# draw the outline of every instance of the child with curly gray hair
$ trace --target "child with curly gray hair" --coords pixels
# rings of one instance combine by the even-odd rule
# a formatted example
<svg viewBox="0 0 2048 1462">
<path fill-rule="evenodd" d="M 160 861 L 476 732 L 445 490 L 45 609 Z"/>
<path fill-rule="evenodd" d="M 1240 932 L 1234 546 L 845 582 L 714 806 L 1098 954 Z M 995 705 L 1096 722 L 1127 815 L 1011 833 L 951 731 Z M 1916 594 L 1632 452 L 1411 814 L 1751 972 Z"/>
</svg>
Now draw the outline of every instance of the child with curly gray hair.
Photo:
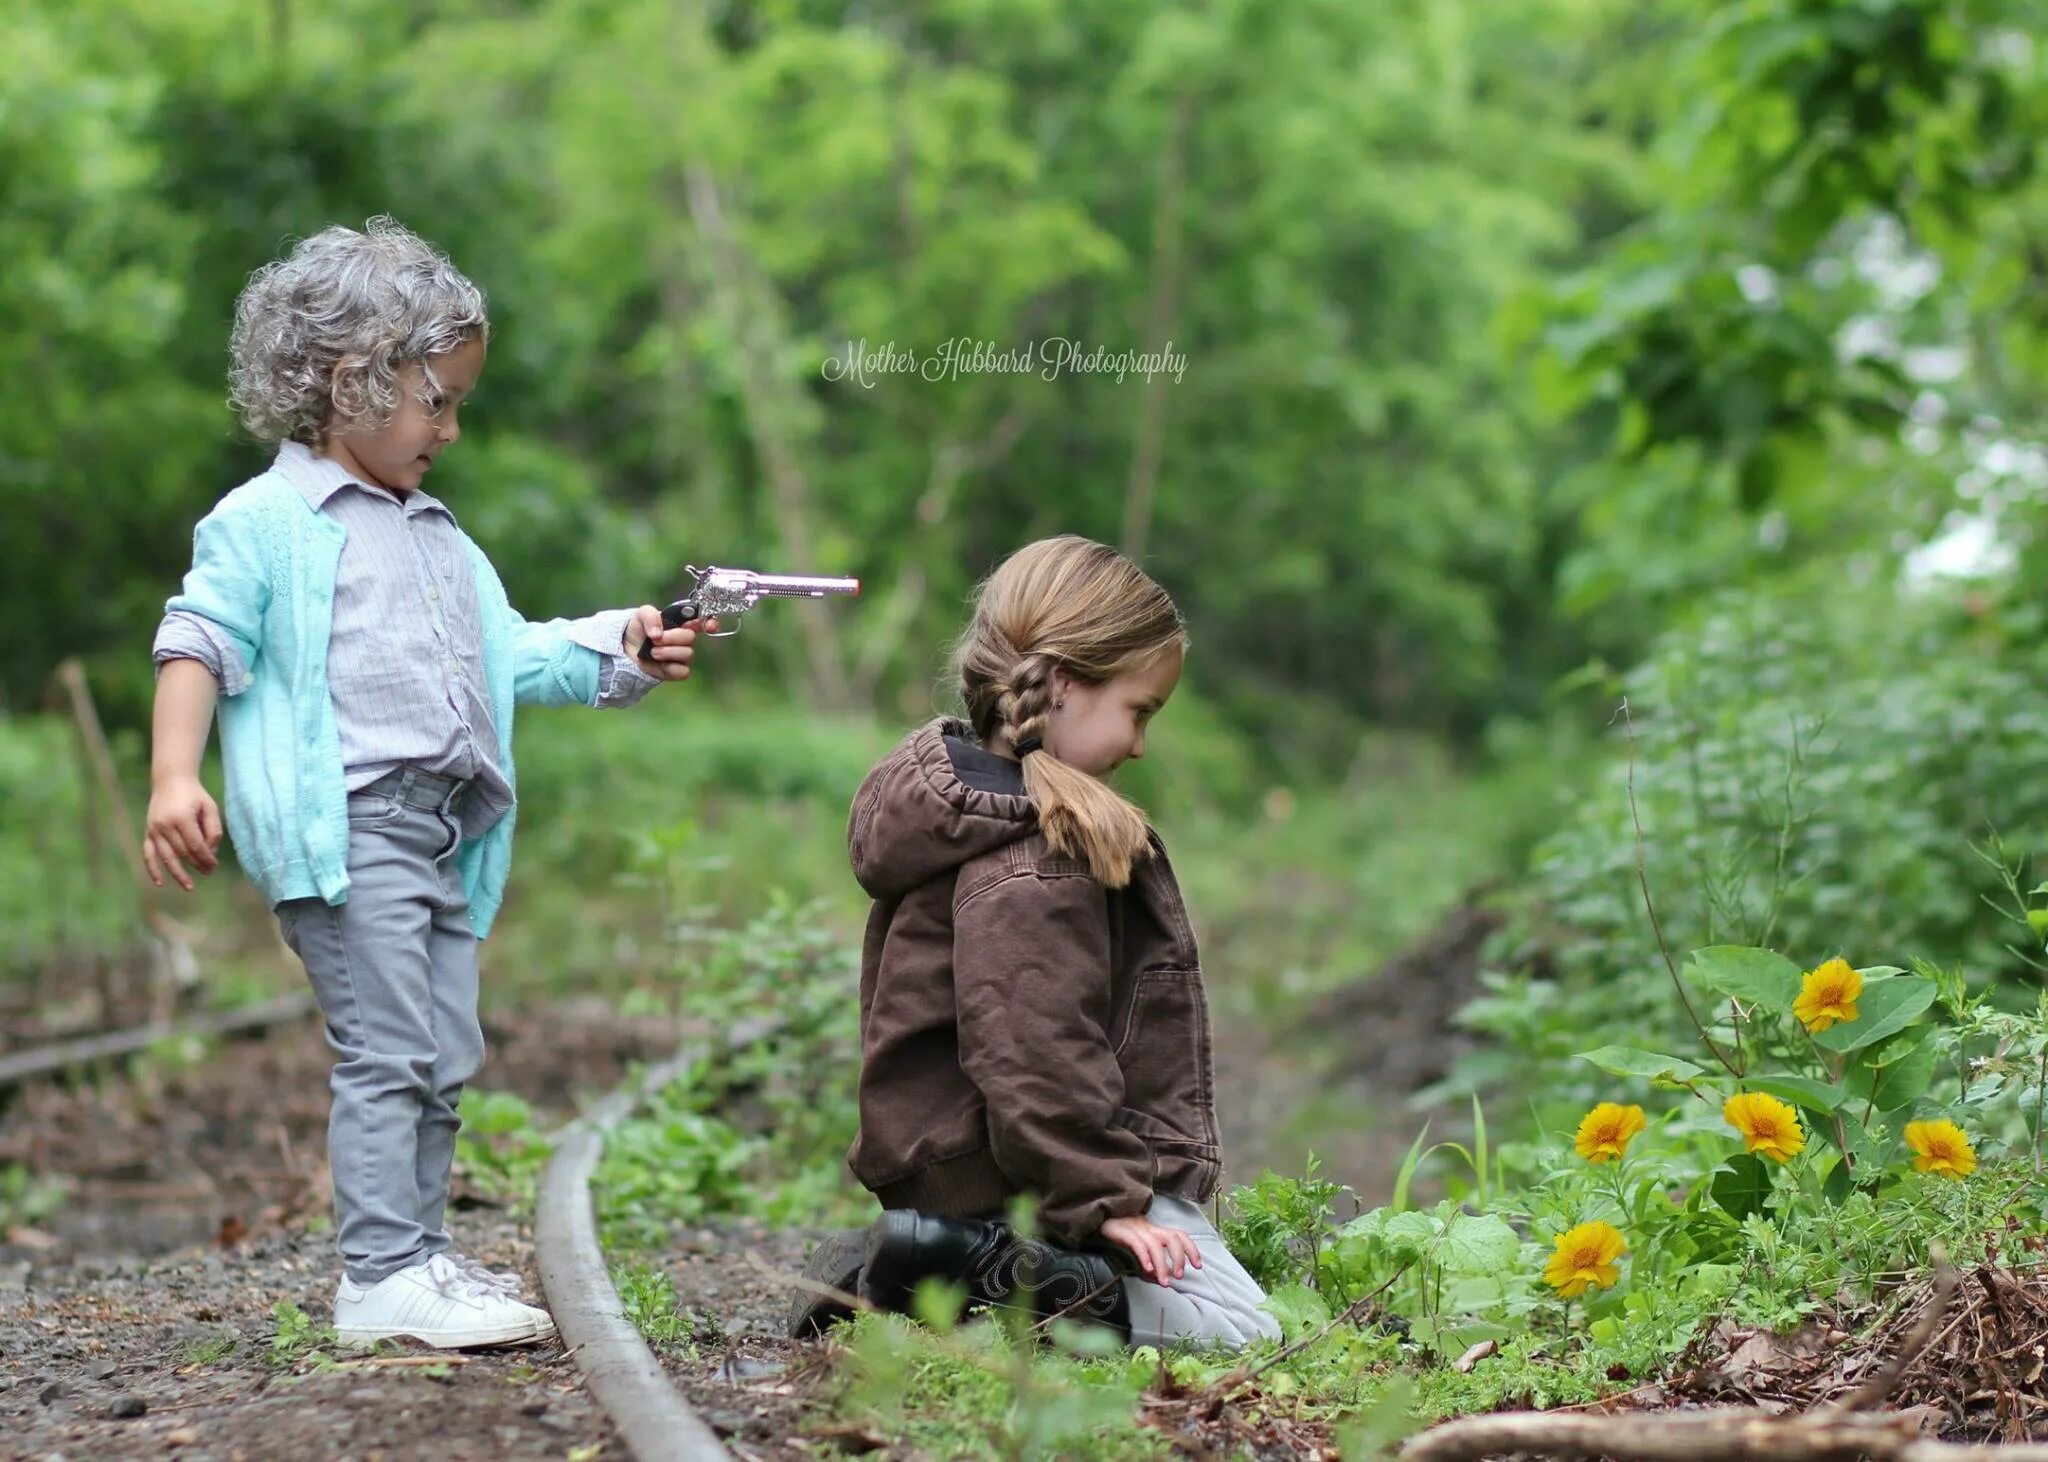
<svg viewBox="0 0 2048 1462">
<path fill-rule="evenodd" d="M 514 709 L 519 703 L 629 707 L 660 681 L 688 678 L 697 624 L 664 630 L 654 605 L 535 623 L 515 612 L 489 560 L 422 484 L 461 434 L 459 416 L 484 367 L 490 331 L 484 294 L 435 248 L 387 217 L 361 230 L 326 228 L 253 275 L 238 302 L 232 338 L 232 399 L 250 433 L 278 447 L 269 469 L 229 492 L 195 527 L 193 564 L 157 631 L 152 788 L 142 855 L 156 884 L 214 872 L 224 817 L 199 777 L 208 730 L 218 712 L 225 777 L 225 827 L 243 869 L 273 909 L 319 1000 L 334 1053 L 329 1149 L 343 1270 L 335 1302 L 335 1328 L 348 1343 L 407 1336 L 437 1347 L 531 1343 L 554 1334 L 548 1314 L 521 1301 L 518 1276 L 488 1269 L 453 1246 L 444 1221 L 462 1090 L 482 1065 L 477 949 L 503 900 L 515 817 Z"/>
</svg>

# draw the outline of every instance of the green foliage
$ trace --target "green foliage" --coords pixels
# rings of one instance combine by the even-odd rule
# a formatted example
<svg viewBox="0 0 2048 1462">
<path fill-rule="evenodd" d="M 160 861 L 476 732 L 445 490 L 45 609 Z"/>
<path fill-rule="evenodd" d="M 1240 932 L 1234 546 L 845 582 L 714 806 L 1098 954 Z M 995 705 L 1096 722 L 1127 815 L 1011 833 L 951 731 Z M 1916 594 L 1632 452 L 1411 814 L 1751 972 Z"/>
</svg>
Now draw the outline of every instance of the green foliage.
<svg viewBox="0 0 2048 1462">
<path fill-rule="evenodd" d="M 1992 834 L 2027 848 L 2048 837 L 2048 783 L 2034 773 L 2048 722 L 2035 689 L 2047 668 L 2040 650 L 1954 612 L 1938 599 L 1905 609 L 1885 602 L 1885 635 L 1869 633 L 1872 599 L 1848 592 L 1827 603 L 1759 598 L 1726 602 L 1694 630 L 1670 635 L 1625 687 L 1630 711 L 1609 770 L 1578 812 L 1536 850 L 1528 879 L 1511 900 L 1515 926 L 1500 947 L 1544 945 L 1555 978 L 1497 972 L 1460 1020 L 1501 1040 L 1505 1051 L 1466 1063 L 1462 1084 L 1478 1084 L 1516 1069 L 1545 1072 L 1548 1094 L 1562 1107 L 1594 1100 L 1601 1088 L 1586 1067 L 1559 1067 L 1593 1029 L 1627 1031 L 1634 1045 L 1711 1065 L 1675 992 L 1645 906 L 1638 859 L 1653 899 L 1665 949 L 1702 951 L 1681 975 L 1704 1021 L 1725 1026 L 1728 995 L 1768 1010 L 1788 1011 L 1800 972 L 1839 952 L 1865 967 L 1909 950 L 1961 965 L 1978 991 L 2026 968 L 2011 943 L 2026 906 L 2001 863 L 1972 848 Z M 1930 993 L 1919 981 L 1880 975 L 1873 982 L 1871 1024 L 1822 1033 L 1818 1043 L 1839 1055 L 1845 1042 L 1880 1039 L 1924 1011 Z M 1783 952 L 1721 953 L 1723 944 Z"/>
<path fill-rule="evenodd" d="M 62 1180 L 38 1177 L 20 1162 L 11 1162 L 0 1168 L 0 1234 L 15 1227 L 31 1227 L 62 1210 L 69 1198 L 69 1186 Z"/>
<path fill-rule="evenodd" d="M 457 1138 L 456 1162 L 470 1181 L 495 1198 L 524 1207 L 532 1202 L 536 1181 L 552 1150 L 552 1141 L 534 1126 L 530 1105 L 514 1094 L 471 1089 L 464 1092 L 460 1110 L 462 1129 Z"/>
<path fill-rule="evenodd" d="M 1262 1287 L 1270 1290 L 1305 1272 L 1313 1274 L 1318 1268 L 1318 1245 L 1332 1211 L 1333 1200 L 1343 1191 L 1342 1185 L 1317 1176 L 1319 1163 L 1311 1153 L 1303 1177 L 1295 1179 L 1265 1171 L 1251 1186 L 1234 1188 L 1229 1196 L 1233 1216 L 1225 1219 L 1220 1230 L 1230 1251 Z"/>
<path fill-rule="evenodd" d="M 231 1334 L 216 1333 L 186 1341 L 180 1349 L 181 1362 L 185 1365 L 202 1368 L 225 1359 L 234 1352 L 238 1344 L 237 1338 Z"/>
<path fill-rule="evenodd" d="M 816 1225 L 871 1209 L 852 1189 L 843 1162 L 858 1120 L 853 1088 L 858 1069 L 857 1000 L 850 952 L 835 930 L 818 922 L 816 911 L 781 899 L 742 930 L 700 930 L 704 950 L 677 969 L 685 1010 L 700 1012 L 721 1032 L 752 1015 L 774 1013 L 773 1029 L 725 1053 L 696 1063 L 648 1097 L 641 1110 L 611 1131 L 592 1187 L 606 1245 L 644 1250 L 662 1244 L 673 1225 L 740 1213 L 780 1224 Z"/>
<path fill-rule="evenodd" d="M 999 1325 L 982 1321 L 942 1336 L 891 1314 L 862 1315 L 847 1332 L 834 1413 L 844 1421 L 874 1428 L 924 1454 L 954 1457 L 1047 1458 L 1080 1454 L 1103 1458 L 1152 1458 L 1172 1455 L 1162 1436 L 1136 1423 L 1136 1402 L 1147 1376 L 1123 1358 L 1091 1359 L 1038 1351 L 1035 1340 L 1014 1338 Z"/>
<path fill-rule="evenodd" d="M 610 1273 L 625 1315 L 655 1350 L 695 1357 L 695 1322 L 677 1310 L 675 1287 L 667 1272 L 649 1263 L 630 1263 L 614 1266 Z"/>
<path fill-rule="evenodd" d="M 90 784 L 76 737 L 65 717 L 16 718 L 0 714 L 0 828 L 14 834 L 0 837 L 0 982 L 18 977 L 64 954 L 85 958 L 117 959 L 131 952 L 140 934 L 137 906 L 121 850 L 103 830 L 97 852 L 97 877 L 87 816 L 98 786 Z"/>
<path fill-rule="evenodd" d="M 271 1308 L 275 1327 L 268 1358 L 273 1367 L 288 1368 L 307 1361 L 316 1365 L 328 1360 L 327 1349 L 339 1343 L 333 1327 L 316 1324 L 308 1314 L 290 1300 L 280 1300 Z"/>
</svg>

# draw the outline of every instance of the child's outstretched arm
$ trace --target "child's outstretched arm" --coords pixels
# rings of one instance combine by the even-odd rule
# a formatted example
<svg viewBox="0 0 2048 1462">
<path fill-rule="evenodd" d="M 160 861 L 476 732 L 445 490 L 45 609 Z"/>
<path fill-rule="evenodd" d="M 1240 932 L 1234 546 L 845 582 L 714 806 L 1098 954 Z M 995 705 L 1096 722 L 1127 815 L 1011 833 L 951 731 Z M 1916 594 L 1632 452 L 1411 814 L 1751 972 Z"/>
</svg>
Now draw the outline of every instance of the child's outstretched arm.
<svg viewBox="0 0 2048 1462">
<path fill-rule="evenodd" d="M 154 883 L 161 888 L 165 869 L 188 892 L 195 887 L 183 864 L 188 861 L 201 875 L 214 872 L 223 829 L 219 809 L 200 781 L 200 765 L 214 713 L 219 686 L 211 670 L 197 660 L 178 658 L 165 661 L 159 677 L 153 715 L 152 786 L 142 850 L 145 864 Z"/>
</svg>

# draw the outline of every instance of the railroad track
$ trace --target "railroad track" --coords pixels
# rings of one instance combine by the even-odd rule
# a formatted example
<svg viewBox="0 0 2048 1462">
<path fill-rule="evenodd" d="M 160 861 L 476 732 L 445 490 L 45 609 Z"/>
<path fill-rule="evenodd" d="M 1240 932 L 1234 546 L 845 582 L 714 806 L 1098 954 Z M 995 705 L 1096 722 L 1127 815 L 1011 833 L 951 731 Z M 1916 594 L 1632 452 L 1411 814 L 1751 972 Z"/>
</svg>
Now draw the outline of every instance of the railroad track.
<svg viewBox="0 0 2048 1462">
<path fill-rule="evenodd" d="M 616 1426 L 629 1451 L 642 1462 L 733 1462 L 733 1455 L 673 1383 L 633 1323 L 625 1315 L 599 1241 L 589 1182 L 602 1153 L 605 1136 L 644 1099 L 704 1058 L 743 1047 L 776 1031 L 780 1021 L 763 1018 L 740 1023 L 723 1037 L 699 1040 L 601 1099 L 560 1133 L 536 1195 L 535 1250 L 541 1282 L 561 1339 L 585 1377 L 590 1395 Z"/>
</svg>

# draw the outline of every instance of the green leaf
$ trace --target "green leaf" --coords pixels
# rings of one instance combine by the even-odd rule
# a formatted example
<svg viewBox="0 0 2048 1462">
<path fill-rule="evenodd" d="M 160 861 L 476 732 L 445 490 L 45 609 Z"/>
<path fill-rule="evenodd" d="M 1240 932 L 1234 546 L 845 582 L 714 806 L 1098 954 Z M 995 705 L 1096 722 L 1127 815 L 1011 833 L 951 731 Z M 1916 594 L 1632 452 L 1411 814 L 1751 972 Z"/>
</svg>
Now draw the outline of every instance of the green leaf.
<svg viewBox="0 0 2048 1462">
<path fill-rule="evenodd" d="M 1711 1185 L 1711 1193 L 1717 1204 L 1732 1217 L 1739 1221 L 1762 1210 L 1772 1187 L 1771 1174 L 1763 1158 L 1746 1152 L 1733 1158 L 1715 1173 Z"/>
<path fill-rule="evenodd" d="M 1715 990 L 1776 1013 L 1789 1013 L 1800 990 L 1801 972 L 1790 960 L 1770 950 L 1738 946 L 1714 946 L 1695 951 L 1688 969 L 1698 981 Z"/>
<path fill-rule="evenodd" d="M 1423 1155 L 1429 1125 L 1426 1120 L 1407 1154 L 1397 1174 L 1390 1205 L 1396 1211 L 1407 1209 L 1409 1189 L 1415 1171 Z"/>
<path fill-rule="evenodd" d="M 1412 1263 L 1419 1260 L 1441 1231 L 1441 1224 L 1428 1214 L 1414 1210 L 1388 1214 L 1382 1233 L 1392 1255 L 1397 1262 Z"/>
<path fill-rule="evenodd" d="M 1809 1078 L 1793 1076 L 1744 1077 L 1743 1088 L 1761 1091 L 1791 1103 L 1810 1108 L 1823 1114 L 1833 1112 L 1845 1095 L 1844 1088 Z"/>
<path fill-rule="evenodd" d="M 1838 1206 L 1845 1203 L 1853 1190 L 1853 1179 L 1847 1163 L 1838 1159 L 1822 1187 L 1823 1197 L 1829 1202 Z"/>
<path fill-rule="evenodd" d="M 1330 1319 L 1327 1303 L 1317 1292 L 1303 1285 L 1294 1284 L 1281 1287 L 1268 1294 L 1262 1306 L 1278 1321 L 1287 1340 L 1293 1341 L 1326 1325 Z"/>
<path fill-rule="evenodd" d="M 1599 1069 L 1613 1075 L 1653 1080 L 1664 1078 L 1683 1080 L 1703 1074 L 1703 1067 L 1682 1059 L 1624 1046 L 1604 1046 L 1594 1050 L 1576 1053 L 1576 1059 L 1585 1060 Z"/>
<path fill-rule="evenodd" d="M 1907 1027 L 1933 1003 L 1937 992 L 1934 982 L 1919 976 L 1905 976 L 1866 981 L 1857 1002 L 1859 1015 L 1855 1021 L 1839 1023 L 1812 1037 L 1818 1047 L 1840 1053 L 1862 1049 Z"/>
<path fill-rule="evenodd" d="M 1509 1225 L 1497 1215 L 1459 1216 L 1448 1225 L 1438 1250 L 1438 1263 L 1448 1271 L 1472 1274 L 1488 1274 L 1508 1268 L 1520 1252 L 1520 1239 Z"/>
<path fill-rule="evenodd" d="M 1481 1210 L 1485 1208 L 1489 1197 L 1487 1128 L 1479 1099 L 1476 1093 L 1472 1097 L 1475 1165 L 1477 1184 L 1476 1201 Z"/>
<path fill-rule="evenodd" d="M 1937 1064 L 1936 1042 L 1924 1031 L 1906 1031 L 1873 1052 L 1849 1071 L 1846 1082 L 1849 1094 L 1872 1105 L 1878 1112 L 1889 1113 L 1907 1108 L 1924 1095 L 1932 1080 Z"/>
</svg>

